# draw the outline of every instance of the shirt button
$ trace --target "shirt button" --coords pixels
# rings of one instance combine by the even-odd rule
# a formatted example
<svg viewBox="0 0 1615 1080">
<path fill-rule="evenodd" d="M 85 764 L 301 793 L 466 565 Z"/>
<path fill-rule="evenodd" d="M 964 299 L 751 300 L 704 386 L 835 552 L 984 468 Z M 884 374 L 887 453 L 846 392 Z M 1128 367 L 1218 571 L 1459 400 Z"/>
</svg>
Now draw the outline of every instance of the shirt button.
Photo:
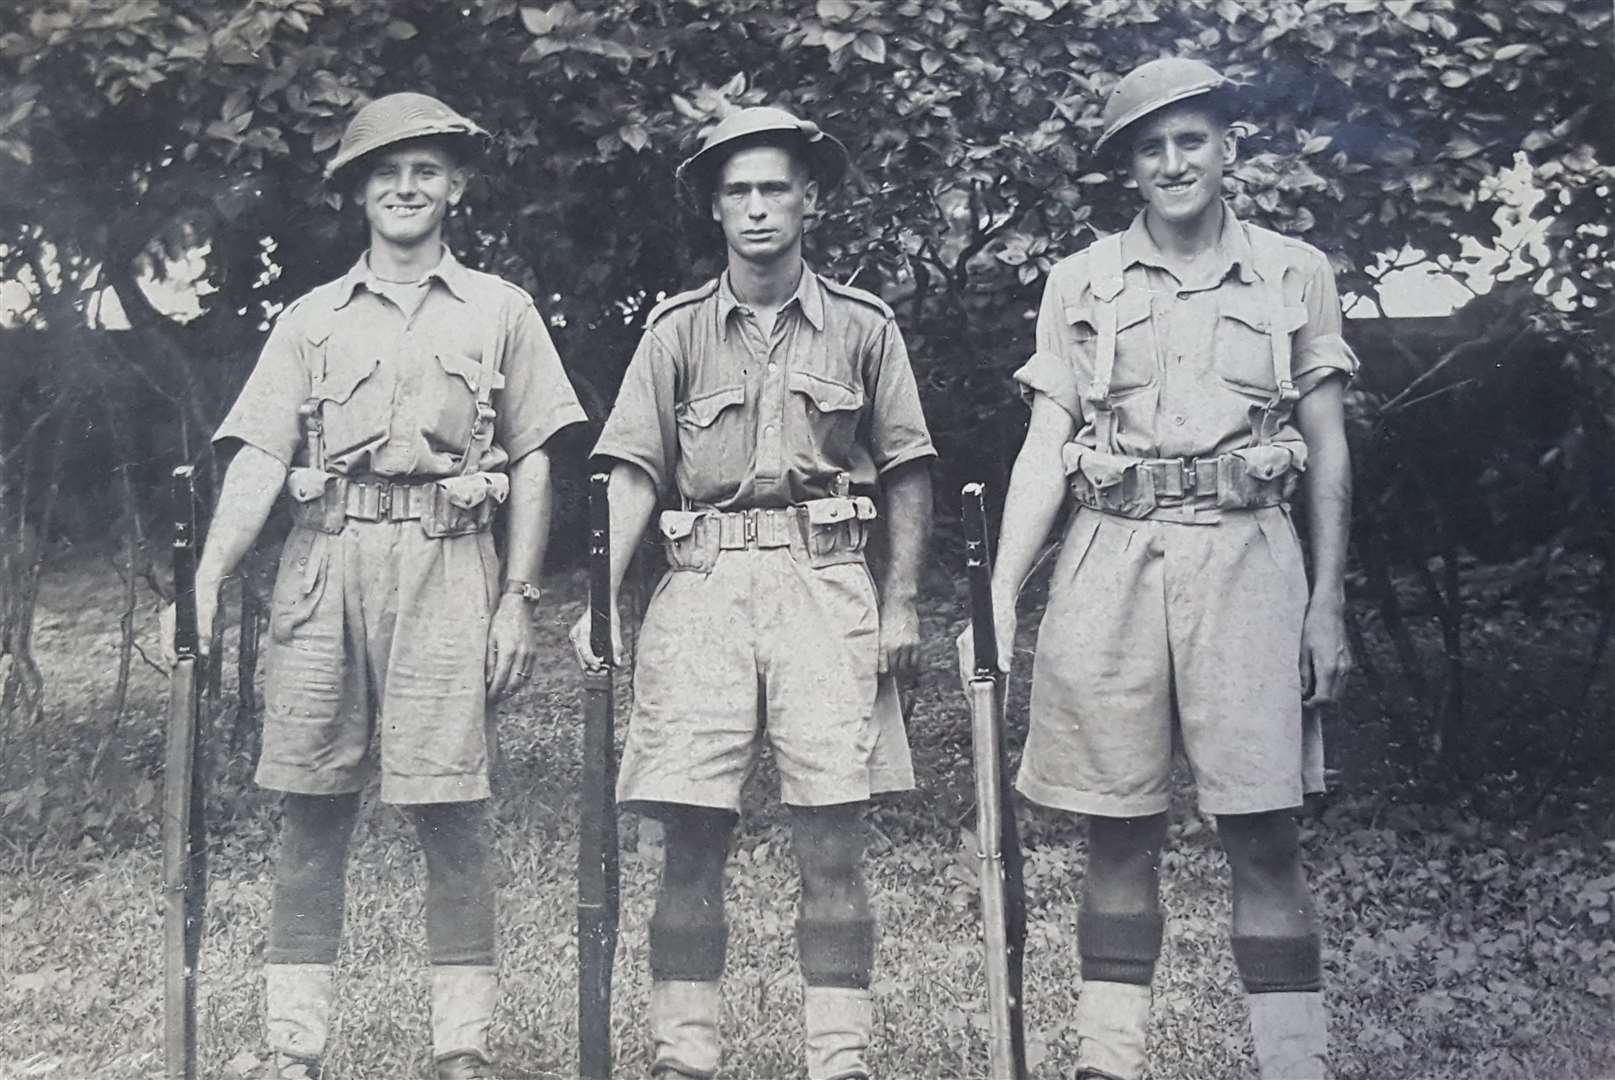
<svg viewBox="0 0 1615 1080">
<path fill-rule="evenodd" d="M 828 400 L 821 399 L 818 403 L 819 409 L 826 411 L 830 410 L 830 404 Z"/>
<path fill-rule="evenodd" d="M 1182 426 L 1186 423 L 1186 419 L 1183 415 L 1173 416 L 1173 424 L 1176 426 Z"/>
<path fill-rule="evenodd" d="M 771 373 L 776 372 L 778 366 L 776 362 L 770 361 L 767 366 L 767 370 Z"/>
</svg>

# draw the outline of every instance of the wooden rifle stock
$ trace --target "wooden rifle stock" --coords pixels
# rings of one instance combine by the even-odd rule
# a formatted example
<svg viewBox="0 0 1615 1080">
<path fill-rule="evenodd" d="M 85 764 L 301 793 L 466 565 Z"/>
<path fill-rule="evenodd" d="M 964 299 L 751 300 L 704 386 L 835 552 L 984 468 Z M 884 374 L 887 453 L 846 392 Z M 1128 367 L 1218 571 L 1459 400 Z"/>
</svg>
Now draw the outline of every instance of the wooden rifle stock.
<svg viewBox="0 0 1615 1080">
<path fill-rule="evenodd" d="M 1026 1065 L 1022 1001 L 1026 919 L 1022 856 L 1009 781 L 1007 754 L 1002 739 L 1006 688 L 1000 669 L 990 585 L 991 566 L 983 485 L 972 483 L 962 489 L 967 575 L 970 595 L 974 659 L 969 688 L 976 795 L 979 875 L 988 995 L 990 1080 L 1024 1080 Z"/>
<path fill-rule="evenodd" d="M 606 662 L 603 672 L 585 672 L 585 718 L 580 805 L 577 922 L 579 953 L 578 994 L 579 1076 L 584 1080 L 609 1080 L 612 1069 L 610 1037 L 612 976 L 618 930 L 619 900 L 618 835 L 614 792 L 616 773 L 614 726 L 610 531 L 607 472 L 593 473 L 589 486 L 589 582 L 591 651 Z"/>
<path fill-rule="evenodd" d="M 171 485 L 174 516 L 172 551 L 175 588 L 175 663 L 171 677 L 164 774 L 162 834 L 164 865 L 164 1061 L 168 1080 L 193 1080 L 197 1075 L 197 983 L 207 887 L 205 802 L 200 711 L 199 655 L 195 589 L 196 497 L 194 467 L 175 468 Z"/>
</svg>

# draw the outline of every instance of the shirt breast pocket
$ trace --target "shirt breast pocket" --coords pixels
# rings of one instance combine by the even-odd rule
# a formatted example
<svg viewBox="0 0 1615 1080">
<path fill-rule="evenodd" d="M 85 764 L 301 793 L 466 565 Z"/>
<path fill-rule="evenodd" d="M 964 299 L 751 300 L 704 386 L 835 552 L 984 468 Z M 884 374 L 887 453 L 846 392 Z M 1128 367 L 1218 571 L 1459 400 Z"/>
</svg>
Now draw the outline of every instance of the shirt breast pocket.
<svg viewBox="0 0 1615 1080">
<path fill-rule="evenodd" d="M 340 335 L 310 337 L 309 345 L 319 358 L 319 377 L 312 388 L 313 395 L 320 403 L 326 456 L 340 455 L 371 440 L 385 429 L 387 419 L 386 394 L 377 371 L 382 363 L 379 353 L 358 340 Z"/>
<path fill-rule="evenodd" d="M 810 474 L 848 469 L 866 396 L 863 388 L 807 371 L 791 371 L 787 383 L 791 398 L 790 425 L 794 452 L 805 456 L 797 465 Z"/>
<path fill-rule="evenodd" d="M 1301 305 L 1286 305 L 1274 311 L 1253 294 L 1235 293 L 1221 300 L 1214 335 L 1214 356 L 1217 375 L 1233 389 L 1248 396 L 1269 398 L 1278 390 L 1274 360 L 1274 331 L 1290 339 L 1307 321 L 1307 309 Z"/>
<path fill-rule="evenodd" d="M 476 397 L 482 374 L 482 358 L 451 347 L 439 349 L 436 354 L 436 368 L 431 391 L 427 397 L 425 432 L 434 449 L 460 454 L 469 442 L 476 418 Z M 506 381 L 502 372 L 492 370 L 490 392 L 502 389 Z"/>
<path fill-rule="evenodd" d="M 1112 400 L 1153 386 L 1158 381 L 1154 337 L 1151 322 L 1151 300 L 1148 292 L 1137 288 L 1123 291 L 1114 301 L 1116 312 L 1116 345 L 1109 390 Z M 1086 394 L 1097 369 L 1102 305 L 1088 296 L 1067 306 L 1064 310 L 1079 360 L 1080 389 Z"/>
<path fill-rule="evenodd" d="M 747 444 L 744 418 L 745 388 L 741 383 L 696 394 L 677 406 L 675 412 L 680 454 L 679 471 L 700 481 L 693 488 L 704 490 L 721 483 L 722 478 L 738 476 L 747 467 L 750 455 Z M 691 490 L 690 486 L 680 484 L 681 490 Z"/>
</svg>

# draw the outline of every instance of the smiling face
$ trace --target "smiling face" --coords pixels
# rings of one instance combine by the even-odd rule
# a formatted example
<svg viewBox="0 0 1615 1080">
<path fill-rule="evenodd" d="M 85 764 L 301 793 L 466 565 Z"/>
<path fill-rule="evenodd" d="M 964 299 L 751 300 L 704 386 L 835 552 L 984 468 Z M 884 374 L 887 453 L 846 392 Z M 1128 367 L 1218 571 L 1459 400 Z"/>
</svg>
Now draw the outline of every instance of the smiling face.
<svg viewBox="0 0 1615 1080">
<path fill-rule="evenodd" d="M 1215 112 L 1191 101 L 1155 112 L 1139 121 L 1131 133 L 1128 169 L 1151 213 L 1160 223 L 1176 229 L 1188 229 L 1219 211 L 1224 171 L 1235 161 L 1236 140 L 1225 121 Z"/>
<path fill-rule="evenodd" d="M 818 187 L 804 164 L 783 147 L 763 145 L 744 148 L 733 153 L 720 167 L 711 202 L 711 217 L 721 225 L 731 257 L 766 265 L 799 253 L 804 219 L 815 212 Z"/>
<path fill-rule="evenodd" d="M 465 192 L 466 174 L 450 150 L 439 141 L 422 140 L 382 149 L 367 159 L 359 193 L 371 230 L 372 244 L 385 243 L 404 250 L 440 242 L 443 221 L 450 207 L 457 204 Z"/>
</svg>

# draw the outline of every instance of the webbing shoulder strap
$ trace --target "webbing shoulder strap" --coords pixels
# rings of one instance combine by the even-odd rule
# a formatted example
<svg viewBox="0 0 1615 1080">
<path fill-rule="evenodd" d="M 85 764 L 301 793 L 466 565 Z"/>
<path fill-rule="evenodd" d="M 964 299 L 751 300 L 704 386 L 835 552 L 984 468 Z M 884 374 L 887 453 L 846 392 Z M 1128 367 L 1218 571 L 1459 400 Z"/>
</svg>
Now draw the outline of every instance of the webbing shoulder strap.
<svg viewBox="0 0 1615 1080">
<path fill-rule="evenodd" d="M 1124 286 L 1122 254 L 1122 234 L 1118 232 L 1099 239 L 1090 248 L 1090 290 L 1095 304 L 1096 328 L 1096 349 L 1094 369 L 1087 396 L 1093 411 L 1097 441 L 1101 449 L 1115 450 L 1115 426 L 1110 397 L 1116 354 L 1119 318 L 1117 300 Z"/>
<path fill-rule="evenodd" d="M 1269 445 L 1289 417 L 1299 396 L 1293 380 L 1293 360 L 1290 328 L 1282 317 L 1286 307 L 1283 289 L 1283 279 L 1286 263 L 1283 237 L 1268 230 L 1246 225 L 1246 230 L 1252 247 L 1254 269 L 1263 282 L 1264 304 L 1268 311 L 1271 358 L 1275 382 L 1275 395 L 1258 411 L 1252 431 L 1252 445 Z"/>
<path fill-rule="evenodd" d="M 492 318 L 484 341 L 475 396 L 476 413 L 471 435 L 460 468 L 460 475 L 467 475 L 479 471 L 482 462 L 493 443 L 496 413 L 491 404 L 491 397 L 497 381 L 503 357 L 504 333 L 503 316 Z"/>
</svg>

